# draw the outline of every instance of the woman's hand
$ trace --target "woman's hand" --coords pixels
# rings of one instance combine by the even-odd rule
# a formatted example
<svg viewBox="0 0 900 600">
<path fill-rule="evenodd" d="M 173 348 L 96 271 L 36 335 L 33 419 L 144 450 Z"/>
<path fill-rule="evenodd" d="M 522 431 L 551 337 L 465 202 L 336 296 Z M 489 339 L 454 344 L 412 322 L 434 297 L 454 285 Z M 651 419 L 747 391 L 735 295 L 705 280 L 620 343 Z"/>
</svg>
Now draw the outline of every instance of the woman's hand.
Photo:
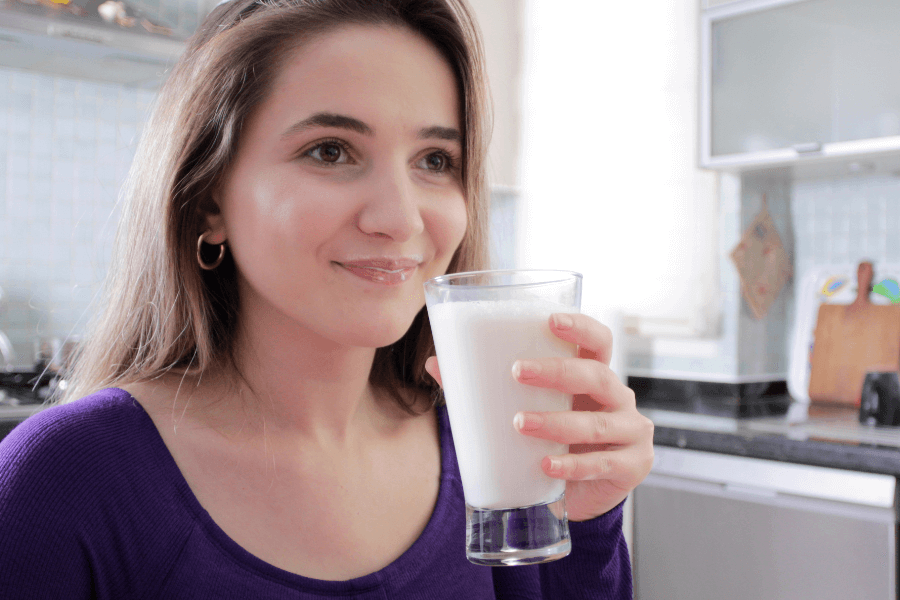
<svg viewBox="0 0 900 600">
<path fill-rule="evenodd" d="M 648 474 L 653 463 L 653 423 L 637 411 L 634 393 L 621 382 L 609 368 L 613 340 L 609 329 L 591 317 L 580 314 L 553 314 L 549 320 L 551 331 L 560 338 L 579 345 L 578 358 L 548 358 L 515 361 L 512 374 L 523 384 L 555 389 L 575 396 L 573 410 L 558 412 L 519 412 L 513 421 L 519 433 L 571 445 L 569 454 L 544 457 L 541 468 L 548 476 L 566 480 L 566 506 L 569 519 L 575 521 L 587 520 L 605 513 L 620 503 Z M 425 368 L 440 384 L 440 375 L 435 357 L 430 357 Z"/>
</svg>

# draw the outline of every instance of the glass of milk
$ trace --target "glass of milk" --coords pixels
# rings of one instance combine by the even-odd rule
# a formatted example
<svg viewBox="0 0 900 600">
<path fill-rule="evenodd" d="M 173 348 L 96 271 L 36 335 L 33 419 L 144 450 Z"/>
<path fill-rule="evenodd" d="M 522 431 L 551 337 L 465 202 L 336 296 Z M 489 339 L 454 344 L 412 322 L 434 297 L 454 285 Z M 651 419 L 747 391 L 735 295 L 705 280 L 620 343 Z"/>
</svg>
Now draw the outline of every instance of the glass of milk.
<svg viewBox="0 0 900 600">
<path fill-rule="evenodd" d="M 514 429 L 513 420 L 518 411 L 571 411 L 573 396 L 520 383 L 513 378 L 512 367 L 517 359 L 576 356 L 576 346 L 553 335 L 548 320 L 552 313 L 576 313 L 580 311 L 582 275 L 576 272 L 547 270 L 506 270 L 460 273 L 437 277 L 425 283 L 426 304 L 439 362 L 443 386 L 467 507 L 467 558 L 473 563 L 494 566 L 533 564 L 562 558 L 570 552 L 571 545 L 564 501 L 565 481 L 549 477 L 540 469 L 543 457 L 568 453 L 567 445 L 525 436 Z"/>
</svg>

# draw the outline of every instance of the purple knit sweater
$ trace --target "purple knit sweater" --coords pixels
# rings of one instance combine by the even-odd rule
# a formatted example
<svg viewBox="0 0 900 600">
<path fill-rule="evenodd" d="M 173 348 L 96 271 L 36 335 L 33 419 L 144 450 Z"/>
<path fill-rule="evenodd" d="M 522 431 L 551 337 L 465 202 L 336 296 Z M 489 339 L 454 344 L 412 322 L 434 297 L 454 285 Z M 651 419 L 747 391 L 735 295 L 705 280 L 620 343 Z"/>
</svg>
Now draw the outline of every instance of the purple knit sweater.
<svg viewBox="0 0 900 600">
<path fill-rule="evenodd" d="M 298 600 L 327 598 L 453 600 L 508 599 L 626 599 L 632 597 L 629 558 L 621 527 L 621 506 L 589 522 L 571 524 L 573 551 L 569 557 L 539 566 L 491 568 L 470 564 L 464 557 L 464 500 L 446 412 L 439 410 L 443 473 L 436 507 L 422 535 L 401 557 L 380 571 L 348 581 L 321 581 L 286 572 L 248 553 L 221 530 L 197 501 L 145 410 L 125 391 L 109 388 L 68 405 L 46 409 L 23 422 L 0 443 L 0 598 L 81 599 L 289 599 Z"/>
</svg>

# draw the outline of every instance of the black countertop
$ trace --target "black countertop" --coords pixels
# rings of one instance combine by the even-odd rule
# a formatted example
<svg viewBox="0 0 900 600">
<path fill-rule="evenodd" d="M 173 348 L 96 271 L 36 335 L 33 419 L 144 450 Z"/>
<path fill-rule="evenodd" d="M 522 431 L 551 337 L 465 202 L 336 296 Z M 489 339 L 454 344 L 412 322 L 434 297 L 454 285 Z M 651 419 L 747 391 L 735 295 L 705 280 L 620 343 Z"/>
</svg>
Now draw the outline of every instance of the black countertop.
<svg viewBox="0 0 900 600">
<path fill-rule="evenodd" d="M 900 476 L 900 427 L 869 426 L 858 423 L 858 410 L 851 408 L 821 406 L 792 403 L 785 415 L 742 418 L 697 414 L 660 408 L 659 402 L 643 406 L 639 400 L 639 410 L 655 423 L 654 441 L 656 445 L 801 464 Z"/>
</svg>

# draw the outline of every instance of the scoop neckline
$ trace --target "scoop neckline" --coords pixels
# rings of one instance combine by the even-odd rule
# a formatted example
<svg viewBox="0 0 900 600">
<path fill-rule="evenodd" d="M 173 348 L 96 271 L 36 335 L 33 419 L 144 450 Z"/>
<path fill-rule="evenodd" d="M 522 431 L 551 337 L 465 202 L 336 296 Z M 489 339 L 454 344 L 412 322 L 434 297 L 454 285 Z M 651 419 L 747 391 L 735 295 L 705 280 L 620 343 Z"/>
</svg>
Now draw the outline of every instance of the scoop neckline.
<svg viewBox="0 0 900 600">
<path fill-rule="evenodd" d="M 340 594 L 350 591 L 360 592 L 377 588 L 401 572 L 407 578 L 415 571 L 419 571 L 445 540 L 441 525 L 447 518 L 452 501 L 450 488 L 454 479 L 452 465 L 453 456 L 447 438 L 448 419 L 443 407 L 436 407 L 441 467 L 438 495 L 432 512 L 422 533 L 399 557 L 378 571 L 347 580 L 322 580 L 287 571 L 269 563 L 246 550 L 234 540 L 217 524 L 195 496 L 152 420 L 140 401 L 128 392 L 120 388 L 111 388 L 140 408 L 141 418 L 149 429 L 150 441 L 157 451 L 153 453 L 166 477 L 172 481 L 185 508 L 190 516 L 215 546 L 238 566 L 257 575 L 300 590 Z"/>
</svg>

